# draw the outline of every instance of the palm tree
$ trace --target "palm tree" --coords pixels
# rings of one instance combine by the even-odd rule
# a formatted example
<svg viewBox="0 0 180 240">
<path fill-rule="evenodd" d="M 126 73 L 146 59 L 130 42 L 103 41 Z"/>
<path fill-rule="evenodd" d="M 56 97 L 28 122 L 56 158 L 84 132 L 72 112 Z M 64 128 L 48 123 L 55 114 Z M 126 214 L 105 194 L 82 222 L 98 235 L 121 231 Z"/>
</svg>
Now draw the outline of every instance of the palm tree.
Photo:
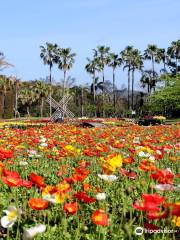
<svg viewBox="0 0 180 240">
<path fill-rule="evenodd" d="M 14 66 L 6 61 L 5 58 L 4 54 L 1 52 L 0 53 L 0 71 L 1 71 L 8 67 L 14 67 Z"/>
<path fill-rule="evenodd" d="M 42 59 L 44 63 L 44 64 L 49 66 L 49 73 L 50 89 L 50 118 L 52 114 L 52 108 L 51 104 L 52 105 L 51 101 L 52 91 L 52 68 L 54 63 L 57 63 L 57 54 L 56 56 L 57 46 L 58 48 L 57 44 L 52 44 L 47 42 L 46 45 L 47 46 L 40 46 L 41 51 L 40 56 Z"/>
<path fill-rule="evenodd" d="M 161 72 L 167 73 L 166 64 L 167 66 L 167 56 L 166 49 L 162 48 L 159 48 L 158 51 L 158 53 L 157 53 L 159 57 L 160 61 L 162 61 L 163 65 L 163 69 L 161 69 Z"/>
<path fill-rule="evenodd" d="M 113 99 L 114 113 L 116 109 L 116 105 L 115 92 L 115 71 L 117 68 L 118 67 L 122 64 L 122 58 L 121 58 L 117 55 L 119 54 L 111 53 L 109 55 L 109 62 L 110 60 L 109 65 L 112 69 L 113 71 Z"/>
<path fill-rule="evenodd" d="M 19 95 L 19 99 L 22 105 L 26 106 L 26 109 L 28 117 L 30 117 L 30 108 L 34 102 L 35 103 L 38 100 L 37 93 L 34 91 L 33 86 L 29 87 L 27 86 L 26 88 L 22 89 Z"/>
<path fill-rule="evenodd" d="M 145 72 L 144 70 L 141 78 L 140 81 L 142 85 L 142 86 L 144 89 L 147 85 L 147 91 L 149 96 L 151 93 L 151 91 L 154 86 L 154 79 L 155 79 L 157 83 L 158 78 L 158 75 L 155 71 L 154 77 L 153 74 L 152 70 L 145 70 Z"/>
<path fill-rule="evenodd" d="M 63 98 L 65 94 L 66 82 L 66 76 L 67 72 L 71 69 L 75 61 L 75 57 L 76 55 L 75 53 L 71 53 L 71 48 L 61 48 L 63 49 L 58 49 L 58 68 L 63 71 L 64 75 L 63 84 Z M 64 112 L 63 114 L 63 119 L 64 117 Z M 64 106 L 64 103 L 63 104 Z"/>
<path fill-rule="evenodd" d="M 63 71 L 64 75 L 63 84 L 63 97 L 65 93 L 66 83 L 66 77 L 67 73 L 72 67 L 75 61 L 75 57 L 76 55 L 75 53 L 71 53 L 71 49 L 69 48 L 63 48 L 58 50 L 58 58 L 59 56 L 58 63 L 58 68 Z"/>
<path fill-rule="evenodd" d="M 101 70 L 101 69 L 99 65 L 99 61 L 98 58 L 93 58 L 95 59 L 91 60 L 88 58 L 87 59 L 88 63 L 86 64 L 85 68 L 88 73 L 92 75 L 93 79 L 93 85 L 92 83 L 93 89 L 93 96 L 94 106 L 96 103 L 96 72 L 102 71 Z"/>
<path fill-rule="evenodd" d="M 138 49 L 134 49 L 132 52 L 132 58 L 131 56 L 132 61 L 131 62 L 132 78 L 132 87 L 131 102 L 131 107 L 133 111 L 134 108 L 134 74 L 135 70 L 142 70 L 143 64 L 143 58 L 139 50 Z"/>
<path fill-rule="evenodd" d="M 121 50 L 121 54 L 120 52 L 124 65 L 123 70 L 127 68 L 128 70 L 128 109 L 130 109 L 130 81 L 131 77 L 130 79 L 130 74 L 132 66 L 132 53 L 134 49 L 133 46 L 127 46 L 122 52 Z"/>
<path fill-rule="evenodd" d="M 14 111 L 15 119 L 17 116 L 17 114 L 20 118 L 20 114 L 18 110 L 18 98 L 19 90 L 22 85 L 21 80 L 16 77 L 13 76 L 11 77 L 10 78 L 13 89 L 15 93 L 15 98 Z"/>
<path fill-rule="evenodd" d="M 98 62 L 99 62 L 99 66 L 102 70 L 102 79 L 103 85 L 105 81 L 104 70 L 106 65 L 108 65 L 109 61 L 109 57 L 108 57 L 109 55 L 110 47 L 102 46 L 98 46 L 97 49 L 93 49 L 94 53 L 94 57 L 97 58 Z M 104 88 L 103 86 L 102 95 L 102 105 L 103 113 L 103 117 L 105 117 L 104 104 Z"/>
<path fill-rule="evenodd" d="M 167 53 L 171 59 L 175 59 L 175 73 L 177 77 L 178 69 L 178 62 L 180 59 L 180 40 L 176 40 L 178 41 L 174 41 L 172 42 L 170 47 L 168 47 Z"/>
<path fill-rule="evenodd" d="M 35 82 L 34 91 L 36 92 L 38 100 L 40 101 L 40 116 L 43 117 L 44 100 L 44 97 L 45 99 L 48 95 L 50 90 L 49 86 L 42 81 L 37 81 Z"/>
<path fill-rule="evenodd" d="M 149 44 L 147 48 L 144 52 L 144 58 L 148 60 L 151 60 L 152 65 L 153 79 L 155 76 L 155 66 L 154 68 L 155 63 L 160 63 L 161 59 L 159 52 L 159 50 L 157 46 L 153 44 Z M 155 80 L 154 78 L 154 82 L 155 84 Z"/>
</svg>

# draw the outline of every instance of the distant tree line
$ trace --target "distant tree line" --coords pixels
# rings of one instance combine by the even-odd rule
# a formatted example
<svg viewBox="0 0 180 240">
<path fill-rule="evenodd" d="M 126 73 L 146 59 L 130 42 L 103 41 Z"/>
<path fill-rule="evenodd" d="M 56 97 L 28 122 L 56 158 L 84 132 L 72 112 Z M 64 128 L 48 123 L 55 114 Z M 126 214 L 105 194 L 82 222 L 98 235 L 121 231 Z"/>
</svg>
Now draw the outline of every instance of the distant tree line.
<svg viewBox="0 0 180 240">
<path fill-rule="evenodd" d="M 92 83 L 84 85 L 75 84 L 74 79 L 69 75 L 69 71 L 74 65 L 76 54 L 69 48 L 60 48 L 57 44 L 47 43 L 43 46 L 40 46 L 40 57 L 45 65 L 49 67 L 49 75 L 47 79 L 39 79 L 31 81 L 23 81 L 14 77 L 8 77 L 4 75 L 0 75 L 0 117 L 7 118 L 22 116 L 26 115 L 30 116 L 51 116 L 53 111 L 50 100 L 50 107 L 46 101 L 47 96 L 51 96 L 58 100 L 69 92 L 73 97 L 69 106 L 76 116 L 104 117 L 115 116 L 122 116 L 130 114 L 133 109 L 140 114 L 150 111 L 166 114 L 175 109 L 177 114 L 179 110 L 179 106 L 173 97 L 166 101 L 171 94 L 176 90 L 174 94 L 178 96 L 180 64 L 180 40 L 172 42 L 170 46 L 166 49 L 159 48 L 153 44 L 149 45 L 143 53 L 132 46 L 127 46 L 125 49 L 118 53 L 111 52 L 110 47 L 104 46 L 99 46 L 93 50 L 93 54 L 91 58 L 87 58 L 87 63 L 84 68 L 92 78 Z M 127 88 L 117 90 L 116 69 L 120 68 L 127 73 Z M 59 83 L 54 84 L 52 76 L 54 66 L 57 66 L 59 70 L 63 72 L 63 80 Z M 3 53 L 0 53 L 0 72 L 9 67 L 13 67 L 13 65 L 7 62 Z M 141 75 L 139 82 L 145 90 L 141 91 L 134 90 L 136 71 L 138 71 Z M 106 66 L 112 69 L 112 81 L 106 80 L 105 71 Z M 146 61 L 151 63 L 150 69 L 145 69 Z M 162 70 L 158 73 L 157 68 Z M 156 67 L 159 63 L 160 67 Z M 158 110 L 157 106 L 161 106 Z"/>
</svg>

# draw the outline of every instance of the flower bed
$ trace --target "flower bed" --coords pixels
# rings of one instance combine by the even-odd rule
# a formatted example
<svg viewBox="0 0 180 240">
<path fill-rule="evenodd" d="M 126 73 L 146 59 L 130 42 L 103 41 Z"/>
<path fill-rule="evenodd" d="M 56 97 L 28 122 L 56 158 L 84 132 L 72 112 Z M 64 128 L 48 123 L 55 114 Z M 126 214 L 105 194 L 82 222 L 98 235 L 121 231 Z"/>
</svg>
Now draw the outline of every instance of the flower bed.
<svg viewBox="0 0 180 240">
<path fill-rule="evenodd" d="M 40 127 L 32 127 L 24 129 L 8 128 L 1 129 L 0 134 L 0 189 L 1 235 L 8 239 L 33 239 L 36 235 L 38 239 L 115 239 L 137 239 L 136 227 L 141 227 L 145 229 L 168 229 L 174 232 L 166 234 L 162 233 L 152 235 L 154 239 L 175 239 L 180 225 L 179 184 L 179 165 L 180 135 L 178 126 L 150 126 L 146 128 L 136 125 L 124 127 L 111 125 L 107 128 L 80 128 L 70 124 L 54 124 L 50 123 Z M 150 233 L 144 231 L 143 235 L 144 239 L 150 239 Z"/>
</svg>

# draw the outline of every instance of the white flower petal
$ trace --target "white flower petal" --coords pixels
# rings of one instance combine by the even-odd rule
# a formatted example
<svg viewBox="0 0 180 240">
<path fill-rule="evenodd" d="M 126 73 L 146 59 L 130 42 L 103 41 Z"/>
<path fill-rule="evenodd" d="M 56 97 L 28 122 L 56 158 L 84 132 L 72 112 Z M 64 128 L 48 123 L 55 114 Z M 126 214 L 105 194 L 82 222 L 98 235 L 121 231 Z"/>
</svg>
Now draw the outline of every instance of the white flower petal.
<svg viewBox="0 0 180 240">
<path fill-rule="evenodd" d="M 174 190 L 174 186 L 170 184 L 157 184 L 153 187 L 156 189 L 160 191 L 163 191 Z"/>
<path fill-rule="evenodd" d="M 37 226 L 27 229 L 24 229 L 23 236 L 23 240 L 29 240 L 34 238 L 37 234 L 42 233 L 46 231 L 46 226 L 42 224 L 38 224 Z"/>
<path fill-rule="evenodd" d="M 98 177 L 106 181 L 111 181 L 109 182 L 117 180 L 119 178 L 117 176 L 113 175 L 99 174 L 98 173 Z"/>
<path fill-rule="evenodd" d="M 3 216 L 1 219 L 1 224 L 3 228 L 7 228 L 12 227 L 15 222 L 13 219 L 13 221 L 9 221 L 9 220 L 8 216 Z"/>
<path fill-rule="evenodd" d="M 95 194 L 97 195 L 95 196 L 97 200 L 105 200 L 106 198 L 106 194 L 104 193 L 97 193 L 99 194 Z"/>
</svg>

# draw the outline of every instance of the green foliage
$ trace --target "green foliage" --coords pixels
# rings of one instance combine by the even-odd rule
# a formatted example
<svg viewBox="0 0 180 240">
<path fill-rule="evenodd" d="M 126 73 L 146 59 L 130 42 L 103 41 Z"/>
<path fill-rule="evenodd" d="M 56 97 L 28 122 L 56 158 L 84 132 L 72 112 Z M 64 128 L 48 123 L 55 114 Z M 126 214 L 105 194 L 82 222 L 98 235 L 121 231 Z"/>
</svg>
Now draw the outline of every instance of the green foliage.
<svg viewBox="0 0 180 240">
<path fill-rule="evenodd" d="M 147 105 L 148 105 L 151 110 L 155 112 L 165 113 L 174 110 L 180 110 L 180 80 L 179 82 L 180 75 L 176 78 L 172 75 L 163 75 L 162 79 L 164 79 L 166 83 L 166 86 L 158 91 L 151 95 L 150 100 Z"/>
</svg>

